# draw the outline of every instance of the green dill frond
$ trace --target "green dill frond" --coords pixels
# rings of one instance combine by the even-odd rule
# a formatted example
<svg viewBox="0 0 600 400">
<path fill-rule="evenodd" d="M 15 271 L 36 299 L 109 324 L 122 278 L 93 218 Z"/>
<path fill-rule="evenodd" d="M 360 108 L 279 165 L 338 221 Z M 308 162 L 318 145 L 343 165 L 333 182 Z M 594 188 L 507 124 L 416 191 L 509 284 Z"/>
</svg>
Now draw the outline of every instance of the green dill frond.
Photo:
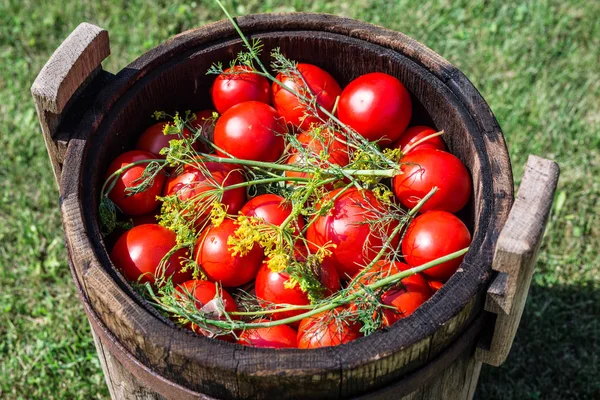
<svg viewBox="0 0 600 400">
<path fill-rule="evenodd" d="M 250 68 L 255 71 L 254 64 L 255 59 L 259 57 L 261 53 L 264 46 L 261 40 L 257 38 L 253 38 L 250 46 L 244 46 L 246 50 L 238 53 L 237 58 L 233 61 L 234 65 L 241 65 L 250 67 Z"/>
<path fill-rule="evenodd" d="M 155 161 L 151 161 L 145 168 L 141 176 L 137 179 L 132 182 L 136 185 L 125 188 L 126 196 L 131 196 L 143 192 L 147 190 L 154 185 L 154 180 L 159 174 L 164 173 L 163 171 L 165 164 Z"/>
<path fill-rule="evenodd" d="M 279 47 L 272 50 L 270 54 L 272 59 L 271 63 L 271 67 L 275 72 L 289 75 L 294 74 L 293 70 L 298 75 L 300 74 L 297 70 L 297 63 L 289 59 L 282 54 Z"/>
<path fill-rule="evenodd" d="M 223 73 L 224 71 L 222 62 L 218 61 L 218 62 L 212 64 L 209 68 L 206 73 L 206 75 L 210 75 L 214 74 L 215 75 L 219 75 Z"/>
</svg>

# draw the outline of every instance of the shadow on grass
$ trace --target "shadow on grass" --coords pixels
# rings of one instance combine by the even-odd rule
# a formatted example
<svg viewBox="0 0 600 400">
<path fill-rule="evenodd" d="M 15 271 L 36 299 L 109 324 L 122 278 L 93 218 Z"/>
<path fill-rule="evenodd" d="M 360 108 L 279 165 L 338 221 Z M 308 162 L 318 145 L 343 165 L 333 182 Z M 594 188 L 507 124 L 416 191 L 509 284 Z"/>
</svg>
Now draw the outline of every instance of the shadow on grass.
<svg viewBox="0 0 600 400">
<path fill-rule="evenodd" d="M 559 399 L 600 399 L 600 291 L 591 284 L 580 286 L 558 286 L 550 288 L 532 285 L 527 303 L 515 341 L 507 362 L 499 368 L 484 366 L 482 370 L 477 393 L 475 399 L 481 400 L 500 399 L 538 399 L 542 400 Z"/>
</svg>

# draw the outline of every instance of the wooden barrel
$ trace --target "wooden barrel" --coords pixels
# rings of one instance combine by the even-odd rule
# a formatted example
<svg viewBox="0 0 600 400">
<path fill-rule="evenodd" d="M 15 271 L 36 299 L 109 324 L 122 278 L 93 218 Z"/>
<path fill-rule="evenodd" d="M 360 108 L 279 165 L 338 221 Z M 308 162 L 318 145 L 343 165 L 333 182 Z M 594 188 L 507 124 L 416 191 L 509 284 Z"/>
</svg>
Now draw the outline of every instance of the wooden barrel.
<svg viewBox="0 0 600 400">
<path fill-rule="evenodd" d="M 42 70 L 32 88 L 42 128 L 60 191 L 60 203 L 70 266 L 92 328 L 109 389 L 114 399 L 301 399 L 344 398 L 467 399 L 473 396 L 482 362 L 498 365 L 506 358 L 519 322 L 530 281 L 533 265 L 552 200 L 558 174 L 556 163 L 531 157 L 519 196 L 513 207 L 513 181 L 507 149 L 497 121 L 479 93 L 460 71 L 422 44 L 402 34 L 354 20 L 329 15 L 300 13 L 255 15 L 237 19 L 245 34 L 263 41 L 265 63 L 270 50 L 277 47 L 292 60 L 316 64 L 328 71 L 343 85 L 362 74 L 378 70 L 398 77 L 410 91 L 414 108 L 412 124 L 430 124 L 446 132 L 445 140 L 449 148 L 467 167 L 473 178 L 473 196 L 461 215 L 474 235 L 472 245 L 457 273 L 434 296 L 411 315 L 386 330 L 341 346 L 309 350 L 254 348 L 208 339 L 173 325 L 139 297 L 112 264 L 98 226 L 99 191 L 109 162 L 122 152 L 133 147 L 137 135 L 153 122 L 149 118 L 153 111 L 199 110 L 211 106 L 208 91 L 214 76 L 205 75 L 210 64 L 217 61 L 227 62 L 241 50 L 241 41 L 229 21 L 222 21 L 182 33 L 145 54 L 115 75 L 102 70 L 101 62 L 110 52 L 107 32 L 90 24 L 81 24 L 65 41 Z"/>
</svg>

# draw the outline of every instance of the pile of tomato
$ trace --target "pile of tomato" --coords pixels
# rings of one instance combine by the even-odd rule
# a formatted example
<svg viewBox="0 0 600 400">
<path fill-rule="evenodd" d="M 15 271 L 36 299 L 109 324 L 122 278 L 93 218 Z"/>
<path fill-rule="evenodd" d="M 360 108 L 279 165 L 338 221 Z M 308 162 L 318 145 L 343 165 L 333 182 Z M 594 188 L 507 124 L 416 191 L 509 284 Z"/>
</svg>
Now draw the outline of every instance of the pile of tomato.
<svg viewBox="0 0 600 400">
<path fill-rule="evenodd" d="M 243 297 L 234 295 L 241 287 L 266 305 L 299 306 L 289 311 L 266 314 L 252 321 L 260 323 L 292 318 L 308 311 L 312 300 L 299 284 L 290 284 L 290 276 L 284 271 L 271 269 L 259 241 L 242 254 L 232 250 L 230 243 L 239 227 L 237 218 L 241 215 L 262 220 L 267 224 L 279 226 L 285 222 L 294 233 L 303 235 L 307 246 L 298 246 L 296 260 L 304 260 L 324 246 L 329 250 L 316 269 L 326 297 L 333 296 L 351 283 L 358 289 L 383 277 L 421 265 L 469 246 L 472 237 L 464 223 L 455 215 L 470 200 L 472 183 L 468 170 L 458 158 L 449 152 L 434 127 L 410 126 L 412 107 L 410 93 L 397 78 L 381 72 L 368 73 L 353 80 L 344 88 L 326 71 L 314 65 L 299 63 L 297 69 L 301 76 L 278 74 L 275 83 L 243 66 L 233 67 L 217 77 L 210 92 L 214 109 L 198 111 L 188 127 L 178 134 L 166 134 L 169 123 L 165 121 L 154 124 L 141 133 L 134 149 L 118 156 L 108 167 L 107 178 L 122 169 L 107 196 L 119 210 L 120 219 L 133 225 L 112 234 L 111 261 L 130 282 L 159 285 L 157 274 L 168 277 L 177 292 L 192 295 L 199 311 L 214 309 L 216 298 L 232 319 L 240 319 L 236 312 L 243 309 Z M 391 201 L 408 210 L 414 207 L 436 186 L 437 192 L 420 207 L 418 215 L 387 244 L 400 256 L 373 261 L 398 223 L 390 220 L 376 235 L 371 221 L 386 213 L 389 205 L 367 187 L 347 187 L 343 179 L 326 183 L 327 194 L 314 207 L 318 211 L 322 204 L 329 204 L 329 210 L 310 221 L 302 213 L 294 212 L 294 203 L 279 194 L 261 192 L 242 185 L 249 179 L 244 165 L 198 159 L 197 163 L 161 171 L 143 191 L 132 194 L 126 190 L 141 180 L 151 160 L 165 159 L 163 150 L 174 138 L 194 136 L 194 131 L 200 129 L 205 140 L 194 143 L 196 152 L 220 158 L 279 164 L 285 168 L 273 172 L 289 179 L 288 186 L 301 185 L 299 178 L 310 178 L 310 173 L 284 169 L 288 166 L 312 164 L 345 167 L 354 157 L 343 132 L 321 129 L 317 141 L 315 132 L 325 114 L 311 115 L 306 105 L 280 83 L 298 92 L 311 92 L 321 107 L 334 115 L 342 123 L 382 149 L 399 149 L 401 153 L 397 174 L 384 182 L 393 194 Z M 242 330 L 219 338 L 250 346 L 313 348 L 343 344 L 362 336 L 360 321 L 344 322 L 335 316 L 360 306 L 354 302 L 286 324 Z M 411 314 L 455 273 L 461 261 L 459 257 L 403 279 L 383 292 L 379 301 L 386 306 L 380 316 L 384 327 Z M 183 249 L 175 250 L 178 239 L 176 233 L 158 223 L 162 197 L 175 194 L 182 202 L 205 194 L 216 186 L 227 188 L 219 199 L 230 217 L 213 224 L 206 208 L 196 210 L 197 241 L 192 253 Z M 204 279 L 192 279 L 192 271 L 181 267 L 183 259 L 193 259 L 201 268 Z M 210 335 L 194 323 L 183 321 L 182 325 L 199 334 Z M 293 136 L 307 152 L 290 151 L 289 142 Z"/>
</svg>

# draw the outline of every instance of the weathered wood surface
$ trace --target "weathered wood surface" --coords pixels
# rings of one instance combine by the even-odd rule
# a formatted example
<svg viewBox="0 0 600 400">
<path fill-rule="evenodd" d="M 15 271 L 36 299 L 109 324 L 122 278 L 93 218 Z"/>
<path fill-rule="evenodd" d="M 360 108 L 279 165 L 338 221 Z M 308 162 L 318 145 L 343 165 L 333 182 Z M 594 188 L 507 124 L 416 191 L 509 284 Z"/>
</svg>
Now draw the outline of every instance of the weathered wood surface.
<svg viewBox="0 0 600 400">
<path fill-rule="evenodd" d="M 161 376 L 193 391 L 220 398 L 272 398 L 280 396 L 283 386 L 287 398 L 347 398 L 383 387 L 410 374 L 411 383 L 423 384 L 428 378 L 415 372 L 425 365 L 439 375 L 445 367 L 436 367 L 436 357 L 452 344 L 481 312 L 495 243 L 512 203 L 512 176 L 506 147 L 496 120 L 478 92 L 456 68 L 424 46 L 402 34 L 350 19 L 318 14 L 272 14 L 238 18 L 238 22 L 246 33 L 264 40 L 266 55 L 271 47 L 280 47 L 290 58 L 319 65 L 330 72 L 343 84 L 363 73 L 377 70 L 395 75 L 403 81 L 413 96 L 414 112 L 413 123 L 430 123 L 447 132 L 446 141 L 449 147 L 469 168 L 474 180 L 473 200 L 462 213 L 473 232 L 473 243 L 458 273 L 428 302 L 413 314 L 385 331 L 343 346 L 312 351 L 255 349 L 203 338 L 182 330 L 160 316 L 135 293 L 110 262 L 97 225 L 98 189 L 109 161 L 134 143 L 137 135 L 152 122 L 147 117 L 155 110 L 199 110 L 208 106 L 208 89 L 213 78 L 205 76 L 205 71 L 213 61 L 231 59 L 240 49 L 240 41 L 231 25 L 223 21 L 181 34 L 138 59 L 114 77 L 110 77 L 98 92 L 88 112 L 77 116 L 78 123 L 64 133 L 70 139 L 77 132 L 78 138 L 69 142 L 61 186 L 61 207 L 67 242 L 75 276 L 82 284 L 84 301 L 127 352 Z M 104 358 L 104 365 L 115 383 L 128 370 L 118 367 L 110 354 Z M 98 340 L 99 348 L 106 354 L 106 347 Z M 60 163 L 63 155 L 53 157 Z"/>
<path fill-rule="evenodd" d="M 110 53 L 109 39 L 107 31 L 88 23 L 81 23 L 65 40 L 58 48 L 39 73 L 31 88 L 32 93 L 49 156 L 57 183 L 59 180 L 68 142 L 68 137 L 61 137 L 57 129 L 62 120 L 61 116 L 71 97 L 96 75 L 101 68 L 101 63 Z"/>
<path fill-rule="evenodd" d="M 476 360 L 495 366 L 501 365 L 506 359 L 512 346 L 525 304 L 531 281 L 537 256 L 553 201 L 559 175 L 559 167 L 555 162 L 534 156 L 529 156 L 521 185 L 507 221 L 499 237 L 492 268 L 499 273 L 490 286 L 484 309 L 497 315 L 495 326 L 489 349 L 477 348 Z"/>
</svg>

